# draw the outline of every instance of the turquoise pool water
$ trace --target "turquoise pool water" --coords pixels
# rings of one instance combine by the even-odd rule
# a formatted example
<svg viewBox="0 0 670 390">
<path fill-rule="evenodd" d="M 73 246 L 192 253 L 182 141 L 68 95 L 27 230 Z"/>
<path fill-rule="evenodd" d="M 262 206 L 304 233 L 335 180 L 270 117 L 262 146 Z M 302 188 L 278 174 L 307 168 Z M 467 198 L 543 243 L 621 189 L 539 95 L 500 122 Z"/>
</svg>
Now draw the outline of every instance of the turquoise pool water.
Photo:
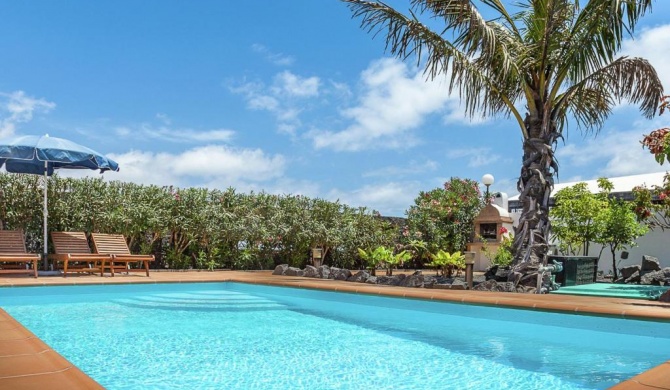
<svg viewBox="0 0 670 390">
<path fill-rule="evenodd" d="M 0 306 L 107 389 L 528 389 L 604 389 L 670 359 L 670 324 L 496 308 L 233 283 L 0 288 Z"/>
</svg>

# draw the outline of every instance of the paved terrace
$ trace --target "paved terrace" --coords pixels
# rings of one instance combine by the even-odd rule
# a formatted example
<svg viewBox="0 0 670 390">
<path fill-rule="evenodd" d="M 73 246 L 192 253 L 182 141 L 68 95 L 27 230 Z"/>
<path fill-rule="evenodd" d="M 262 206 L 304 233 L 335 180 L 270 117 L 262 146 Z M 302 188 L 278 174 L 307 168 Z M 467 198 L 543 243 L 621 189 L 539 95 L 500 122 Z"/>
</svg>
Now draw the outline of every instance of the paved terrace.
<svg viewBox="0 0 670 390">
<path fill-rule="evenodd" d="M 221 271 L 217 272 L 152 272 L 149 278 L 138 275 L 118 275 L 114 278 L 94 276 L 42 277 L 36 279 L 24 276 L 0 277 L 0 295 L 3 287 L 26 286 L 107 284 L 211 282 L 233 281 L 238 282 L 376 295 L 447 301 L 451 302 L 559 312 L 570 314 L 585 314 L 670 322 L 670 304 L 641 300 L 558 295 L 541 295 L 394 287 L 297 277 L 273 276 L 270 271 L 241 272 L 237 271 Z M 7 314 L 4 310 L 0 309 L 0 388 L 15 389 L 45 389 L 56 390 L 103 389 L 99 385 Z M 670 360 L 646 372 L 632 378 L 614 387 L 616 390 L 639 389 L 670 389 Z"/>
</svg>

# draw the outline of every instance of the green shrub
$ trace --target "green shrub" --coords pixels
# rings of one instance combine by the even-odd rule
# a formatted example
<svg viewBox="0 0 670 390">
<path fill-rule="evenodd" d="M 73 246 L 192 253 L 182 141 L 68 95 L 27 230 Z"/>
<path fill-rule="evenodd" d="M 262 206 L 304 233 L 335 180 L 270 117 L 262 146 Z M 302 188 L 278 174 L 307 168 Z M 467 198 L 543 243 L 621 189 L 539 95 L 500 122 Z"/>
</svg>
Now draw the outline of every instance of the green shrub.
<svg viewBox="0 0 670 390">
<path fill-rule="evenodd" d="M 426 265 L 435 268 L 439 271 L 441 271 L 442 276 L 449 277 L 453 275 L 454 271 L 459 271 L 465 268 L 465 257 L 459 250 L 451 254 L 443 250 L 439 250 L 434 254 L 432 254 L 432 262 Z"/>
</svg>

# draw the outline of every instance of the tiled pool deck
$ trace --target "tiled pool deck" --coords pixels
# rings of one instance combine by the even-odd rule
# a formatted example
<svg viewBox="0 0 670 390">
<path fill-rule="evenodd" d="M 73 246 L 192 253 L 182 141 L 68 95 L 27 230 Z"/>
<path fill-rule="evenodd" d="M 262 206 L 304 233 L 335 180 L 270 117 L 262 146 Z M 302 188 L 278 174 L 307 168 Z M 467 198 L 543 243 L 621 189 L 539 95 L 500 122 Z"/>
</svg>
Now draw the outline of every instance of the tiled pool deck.
<svg viewBox="0 0 670 390">
<path fill-rule="evenodd" d="M 562 312 L 667 321 L 670 331 L 670 304 L 631 299 L 557 295 L 538 295 L 394 287 L 297 277 L 273 276 L 270 271 L 248 272 L 223 271 L 219 272 L 153 272 L 149 278 L 137 275 L 118 275 L 114 278 L 94 276 L 42 277 L 36 279 L 24 276 L 0 277 L 0 287 L 55 285 L 211 282 L 230 281 L 365 294 L 383 295 L 422 299 L 442 300 L 453 302 Z M 102 389 L 102 387 L 65 359 L 7 314 L 4 310 L 0 309 L 0 389 L 46 389 L 55 390 Z M 670 389 L 670 360 L 646 372 L 636 376 L 612 388 L 617 390 L 640 389 Z"/>
</svg>

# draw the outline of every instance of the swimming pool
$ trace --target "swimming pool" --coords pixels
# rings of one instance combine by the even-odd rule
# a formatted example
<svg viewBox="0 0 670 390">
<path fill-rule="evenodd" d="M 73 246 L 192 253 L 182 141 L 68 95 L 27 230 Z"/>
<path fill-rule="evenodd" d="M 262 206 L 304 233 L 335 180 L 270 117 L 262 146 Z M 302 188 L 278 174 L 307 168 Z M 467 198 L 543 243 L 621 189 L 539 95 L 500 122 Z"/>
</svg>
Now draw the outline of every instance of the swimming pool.
<svg viewBox="0 0 670 390">
<path fill-rule="evenodd" d="M 524 388 L 603 389 L 668 360 L 670 345 L 669 323 L 603 318 L 319 291 L 229 283 L 219 283 L 40 287 L 1 289 L 0 306 L 52 347 L 108 389 L 218 389 L 237 388 L 284 389 L 393 389 L 456 388 L 515 389 Z"/>
</svg>

